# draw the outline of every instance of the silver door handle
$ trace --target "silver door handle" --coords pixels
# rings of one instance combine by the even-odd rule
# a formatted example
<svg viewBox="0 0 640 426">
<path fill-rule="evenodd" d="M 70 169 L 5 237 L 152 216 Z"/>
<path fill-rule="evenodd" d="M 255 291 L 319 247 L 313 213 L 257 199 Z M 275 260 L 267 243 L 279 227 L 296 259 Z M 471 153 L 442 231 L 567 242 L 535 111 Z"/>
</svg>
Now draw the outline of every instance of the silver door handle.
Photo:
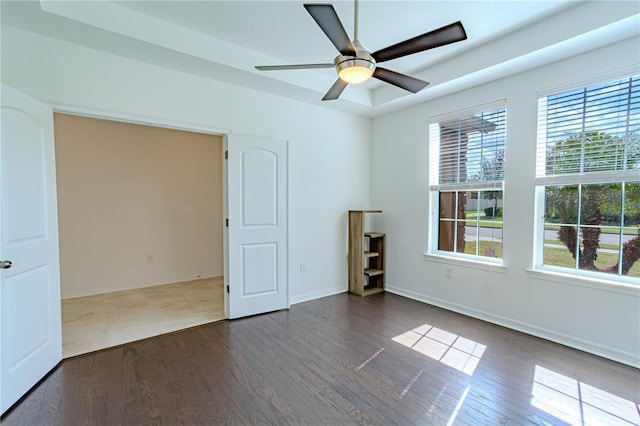
<svg viewBox="0 0 640 426">
<path fill-rule="evenodd" d="M 10 261 L 0 261 L 0 269 L 7 269 L 11 268 L 12 264 L 12 262 Z"/>
</svg>

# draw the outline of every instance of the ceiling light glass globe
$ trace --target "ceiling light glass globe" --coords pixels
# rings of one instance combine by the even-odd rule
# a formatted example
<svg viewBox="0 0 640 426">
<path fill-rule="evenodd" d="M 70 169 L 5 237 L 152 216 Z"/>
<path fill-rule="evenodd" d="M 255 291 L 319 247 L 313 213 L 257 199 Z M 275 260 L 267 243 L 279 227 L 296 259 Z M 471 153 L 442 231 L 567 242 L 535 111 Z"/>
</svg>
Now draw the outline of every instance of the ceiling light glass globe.
<svg viewBox="0 0 640 426">
<path fill-rule="evenodd" d="M 375 63 L 372 62 L 365 59 L 357 58 L 350 58 L 346 60 L 339 61 L 337 65 L 338 74 L 341 79 L 346 82 L 352 84 L 362 83 L 371 77 L 375 69 Z"/>
</svg>

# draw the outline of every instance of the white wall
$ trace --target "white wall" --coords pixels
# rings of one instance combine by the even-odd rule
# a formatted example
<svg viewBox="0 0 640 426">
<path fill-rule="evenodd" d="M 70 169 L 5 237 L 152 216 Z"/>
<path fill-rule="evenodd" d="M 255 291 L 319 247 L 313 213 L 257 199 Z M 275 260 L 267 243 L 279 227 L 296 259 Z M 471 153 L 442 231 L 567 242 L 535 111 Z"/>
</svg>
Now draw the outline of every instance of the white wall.
<svg viewBox="0 0 640 426">
<path fill-rule="evenodd" d="M 387 290 L 579 348 L 636 366 L 640 366 L 640 291 L 633 290 L 617 292 L 604 285 L 587 286 L 583 281 L 556 281 L 533 276 L 526 271 L 532 267 L 533 247 L 533 227 L 537 92 L 542 89 L 601 74 L 619 68 L 638 65 L 640 61 L 640 40 L 635 38 L 545 66 L 435 99 L 373 121 L 372 171 L 372 205 L 385 211 L 378 220 L 377 227 L 387 234 Z M 425 258 L 428 230 L 428 119 L 434 116 L 488 103 L 503 99 L 507 101 L 507 125 L 506 172 L 504 211 L 505 217 L 503 246 L 505 271 L 483 269 L 459 262 L 444 263 Z M 452 268 L 453 279 L 445 278 L 445 268 Z"/>
<path fill-rule="evenodd" d="M 198 128 L 227 129 L 235 133 L 256 135 L 289 141 L 289 267 L 290 301 L 294 303 L 347 290 L 346 243 L 348 209 L 369 208 L 370 168 L 370 120 L 242 88 L 116 56 L 13 28 L 4 26 L 2 30 L 1 69 L 2 80 L 35 98 L 65 110 L 94 111 L 102 115 L 139 117 L 155 123 L 177 122 L 185 127 Z M 305 274 L 298 272 L 301 260 L 307 265 Z"/>
<path fill-rule="evenodd" d="M 289 259 L 290 301 L 294 303 L 346 290 L 346 210 L 372 207 L 384 210 L 376 227 L 387 234 L 387 286 L 388 290 L 561 342 L 634 365 L 640 365 L 640 299 L 636 296 L 582 285 L 535 278 L 525 271 L 531 267 L 532 251 L 534 146 L 535 142 L 536 90 L 638 62 L 638 40 L 636 39 L 456 93 L 370 121 L 370 120 L 150 65 L 4 26 L 2 30 L 2 80 L 37 99 L 67 109 L 94 110 L 104 115 L 146 117 L 151 122 L 176 122 L 196 128 L 218 128 L 290 141 L 290 250 Z M 427 236 L 427 119 L 432 116 L 497 100 L 507 99 L 509 115 L 504 253 L 506 271 L 501 273 L 455 264 L 444 264 L 424 259 Z M 444 266 L 453 268 L 453 279 L 444 279 Z M 297 264 L 304 261 L 308 271 L 301 275 Z"/>
</svg>

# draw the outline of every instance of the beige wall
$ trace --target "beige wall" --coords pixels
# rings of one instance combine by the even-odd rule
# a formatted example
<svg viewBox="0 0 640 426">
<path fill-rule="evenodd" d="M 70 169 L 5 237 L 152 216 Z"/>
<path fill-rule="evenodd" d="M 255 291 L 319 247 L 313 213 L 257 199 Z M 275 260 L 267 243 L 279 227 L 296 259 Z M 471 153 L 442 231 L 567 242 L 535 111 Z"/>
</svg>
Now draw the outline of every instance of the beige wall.
<svg viewBox="0 0 640 426">
<path fill-rule="evenodd" d="M 57 177 L 62 299 L 206 277 L 223 275 L 222 195 L 222 137 L 55 113 L 54 118 Z"/>
</svg>

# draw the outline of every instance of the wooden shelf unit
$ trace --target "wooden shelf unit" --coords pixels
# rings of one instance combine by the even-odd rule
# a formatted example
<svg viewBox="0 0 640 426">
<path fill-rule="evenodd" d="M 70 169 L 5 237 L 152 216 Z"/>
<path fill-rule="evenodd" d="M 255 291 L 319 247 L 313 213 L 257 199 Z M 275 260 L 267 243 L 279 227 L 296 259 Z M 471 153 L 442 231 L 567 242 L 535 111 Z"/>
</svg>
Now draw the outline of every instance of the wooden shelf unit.
<svg viewBox="0 0 640 426">
<path fill-rule="evenodd" d="M 384 258 L 385 234 L 377 232 L 364 232 L 365 220 L 365 214 L 370 213 L 381 213 L 381 210 L 349 210 L 349 243 L 348 268 L 349 292 L 361 296 L 366 296 L 384 291 Z"/>
</svg>

